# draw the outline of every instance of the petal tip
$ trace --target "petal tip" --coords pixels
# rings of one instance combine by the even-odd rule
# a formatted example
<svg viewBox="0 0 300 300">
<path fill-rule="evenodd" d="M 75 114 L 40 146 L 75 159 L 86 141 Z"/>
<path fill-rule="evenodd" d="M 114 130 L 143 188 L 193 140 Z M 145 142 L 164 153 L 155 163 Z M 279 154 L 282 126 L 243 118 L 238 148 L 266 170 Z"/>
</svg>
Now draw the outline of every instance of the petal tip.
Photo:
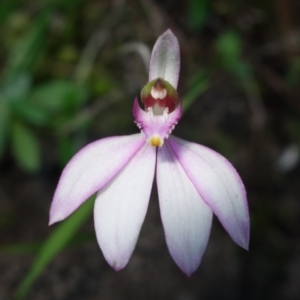
<svg viewBox="0 0 300 300">
<path fill-rule="evenodd" d="M 250 222 L 249 215 L 247 210 L 244 210 L 243 214 L 239 215 L 238 216 L 235 221 L 235 223 L 227 222 L 221 222 L 223 226 L 230 236 L 235 243 L 242 248 L 248 251 L 249 250 L 250 234 Z"/>
<path fill-rule="evenodd" d="M 48 225 L 50 226 L 57 222 L 61 221 L 67 217 L 65 216 L 64 215 L 63 217 L 62 212 L 58 207 L 56 203 L 59 202 L 55 200 L 55 196 L 54 198 L 51 205 L 49 215 L 49 221 Z"/>
<path fill-rule="evenodd" d="M 243 242 L 239 244 L 241 247 L 247 251 L 249 251 L 249 245 L 250 239 L 248 235 L 244 240 L 245 241 L 241 241 Z"/>
<path fill-rule="evenodd" d="M 181 269 L 185 275 L 189 278 L 194 274 L 198 267 L 194 270 L 187 270 Z"/>
<path fill-rule="evenodd" d="M 169 27 L 163 34 L 162 33 L 160 37 L 164 37 L 168 35 L 172 36 L 173 39 L 174 37 L 177 41 L 177 39 L 173 32 Z"/>
<path fill-rule="evenodd" d="M 50 216 L 48 226 L 54 225 L 53 224 L 63 220 L 64 218 L 59 215 L 52 215 L 50 212 Z"/>
<path fill-rule="evenodd" d="M 107 260 L 108 263 L 113 270 L 117 272 L 121 271 L 126 265 L 127 265 L 128 261 L 124 263 L 124 262 L 116 260 L 111 261 Z"/>
<path fill-rule="evenodd" d="M 120 272 L 124 267 L 116 266 L 112 266 L 112 267 L 116 272 Z"/>
<path fill-rule="evenodd" d="M 189 278 L 196 272 L 200 265 L 201 261 L 201 260 L 198 262 L 196 262 L 192 264 L 188 264 L 184 265 L 183 263 L 179 263 L 178 261 L 175 261 L 177 265 L 184 274 Z"/>
<path fill-rule="evenodd" d="M 243 247 L 246 251 L 249 251 L 249 243 L 247 246 Z"/>
<path fill-rule="evenodd" d="M 200 265 L 201 263 L 202 257 L 201 255 L 200 261 L 199 261 L 192 263 L 188 263 L 181 261 L 175 260 L 173 256 L 173 258 L 176 264 L 183 273 L 189 278 L 196 272 Z"/>
<path fill-rule="evenodd" d="M 247 251 L 249 251 L 249 248 L 250 236 L 248 228 L 247 229 L 244 233 L 242 233 L 237 236 L 238 235 L 233 235 L 229 233 L 234 242 L 239 246 Z"/>
</svg>

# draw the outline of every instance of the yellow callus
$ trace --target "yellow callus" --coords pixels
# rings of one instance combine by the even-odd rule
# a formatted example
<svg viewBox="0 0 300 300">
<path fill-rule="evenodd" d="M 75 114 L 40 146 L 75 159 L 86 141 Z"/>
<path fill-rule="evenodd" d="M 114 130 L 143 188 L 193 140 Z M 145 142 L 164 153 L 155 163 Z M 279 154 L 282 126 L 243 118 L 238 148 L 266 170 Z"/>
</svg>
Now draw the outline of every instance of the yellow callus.
<svg viewBox="0 0 300 300">
<path fill-rule="evenodd" d="M 150 145 L 154 147 L 161 147 L 163 144 L 163 140 L 160 136 L 156 135 L 152 136 L 149 140 Z"/>
</svg>

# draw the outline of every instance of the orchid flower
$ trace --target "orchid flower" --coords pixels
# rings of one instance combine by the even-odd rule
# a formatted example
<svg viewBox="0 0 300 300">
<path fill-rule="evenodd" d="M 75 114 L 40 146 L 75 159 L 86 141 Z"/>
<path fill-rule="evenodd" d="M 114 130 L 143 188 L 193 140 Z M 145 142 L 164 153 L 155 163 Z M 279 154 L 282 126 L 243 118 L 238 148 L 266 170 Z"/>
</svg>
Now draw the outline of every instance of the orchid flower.
<svg viewBox="0 0 300 300">
<path fill-rule="evenodd" d="M 94 219 L 97 240 L 107 262 L 116 270 L 124 268 L 132 255 L 146 214 L 155 173 L 158 191 L 160 211 L 168 249 L 173 259 L 182 271 L 190 275 L 197 269 L 207 245 L 210 233 L 213 213 L 215 214 L 234 242 L 243 248 L 248 249 L 249 239 L 249 215 L 245 189 L 240 177 L 232 165 L 221 155 L 207 147 L 169 135 L 182 115 L 182 106 L 176 90 L 179 76 L 180 62 L 179 43 L 170 29 L 158 38 L 154 46 L 150 62 L 149 81 L 142 90 L 141 99 L 145 109 L 140 108 L 137 98 L 134 102 L 133 115 L 141 133 L 125 136 L 108 137 L 96 141 L 83 148 L 72 158 L 63 171 L 56 190 L 50 211 L 50 224 L 63 220 L 73 212 L 88 198 L 97 192 L 94 209 Z"/>
</svg>

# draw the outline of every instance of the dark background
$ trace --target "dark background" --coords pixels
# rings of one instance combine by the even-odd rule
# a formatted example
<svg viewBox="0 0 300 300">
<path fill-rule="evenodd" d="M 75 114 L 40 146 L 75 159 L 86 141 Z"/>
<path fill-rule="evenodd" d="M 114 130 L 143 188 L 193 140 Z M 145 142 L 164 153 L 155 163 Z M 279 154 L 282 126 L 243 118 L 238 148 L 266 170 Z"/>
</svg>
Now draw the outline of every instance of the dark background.
<svg viewBox="0 0 300 300">
<path fill-rule="evenodd" d="M 157 37 L 170 27 L 179 39 L 181 50 L 181 71 L 178 90 L 185 107 L 184 115 L 173 134 L 213 148 L 229 159 L 240 173 L 247 190 L 251 220 L 250 252 L 240 249 L 231 239 L 215 217 L 209 244 L 199 269 L 191 278 L 187 278 L 173 262 L 167 250 L 159 212 L 157 193 L 154 186 L 147 215 L 133 256 L 125 269 L 117 273 L 107 265 L 95 239 L 92 214 L 62 250 L 46 264 L 27 294 L 27 299 L 55 300 L 80 299 L 174 299 L 178 300 L 211 299 L 300 299 L 300 168 L 299 164 L 300 124 L 299 78 L 300 2 L 296 0 L 253 1 L 221 0 L 159 1 L 143 0 L 113 1 L 107 0 L 41 1 L 1 0 L 0 5 L 0 211 L 0 299 L 14 299 L 21 283 L 28 275 L 46 240 L 60 225 L 48 226 L 48 213 L 54 190 L 63 166 L 77 150 L 90 142 L 103 137 L 137 132 L 131 112 L 133 100 L 147 81 L 147 47 L 151 49 Z"/>
</svg>

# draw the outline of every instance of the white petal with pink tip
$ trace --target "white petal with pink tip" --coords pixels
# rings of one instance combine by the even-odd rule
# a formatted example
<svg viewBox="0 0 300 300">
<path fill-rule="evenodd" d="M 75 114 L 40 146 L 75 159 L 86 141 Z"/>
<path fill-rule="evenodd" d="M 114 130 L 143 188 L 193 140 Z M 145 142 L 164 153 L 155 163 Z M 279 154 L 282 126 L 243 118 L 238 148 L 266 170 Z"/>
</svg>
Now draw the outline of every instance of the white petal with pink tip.
<svg viewBox="0 0 300 300">
<path fill-rule="evenodd" d="M 160 208 L 162 221 L 165 232 L 166 239 L 169 250 L 176 263 L 187 275 L 191 275 L 199 266 L 202 256 L 206 248 L 209 238 L 212 220 L 212 211 L 202 199 L 188 177 L 172 151 L 169 147 L 167 141 L 163 147 L 158 149 L 157 168 L 157 182 Z"/>
<path fill-rule="evenodd" d="M 145 138 L 141 133 L 129 136 L 105 138 L 94 142 L 88 145 L 82 149 L 72 158 L 63 171 L 56 190 L 54 196 L 50 211 L 50 224 L 63 220 L 67 217 L 92 195 L 100 189 L 112 179 L 128 162 L 142 146 L 145 142 Z"/>
<path fill-rule="evenodd" d="M 237 244 L 248 250 L 250 223 L 245 188 L 237 172 L 228 160 L 216 152 L 206 147 L 177 138 L 173 136 L 169 138 L 168 143 L 188 176 L 199 193 L 205 202 L 209 205 L 231 237 Z"/>
<path fill-rule="evenodd" d="M 98 242 L 106 260 L 116 270 L 120 270 L 126 265 L 131 256 L 136 244 L 140 230 L 146 214 L 152 186 L 155 168 L 156 148 L 145 144 L 119 174 L 104 188 L 99 192 L 96 199 L 94 211 L 95 229 Z"/>
<path fill-rule="evenodd" d="M 169 82 L 175 89 L 177 88 L 180 68 L 180 50 L 177 38 L 175 36 L 170 29 L 163 34 L 158 38 L 153 48 L 151 56 L 149 74 L 149 82 L 156 79 L 161 78 Z"/>
</svg>

